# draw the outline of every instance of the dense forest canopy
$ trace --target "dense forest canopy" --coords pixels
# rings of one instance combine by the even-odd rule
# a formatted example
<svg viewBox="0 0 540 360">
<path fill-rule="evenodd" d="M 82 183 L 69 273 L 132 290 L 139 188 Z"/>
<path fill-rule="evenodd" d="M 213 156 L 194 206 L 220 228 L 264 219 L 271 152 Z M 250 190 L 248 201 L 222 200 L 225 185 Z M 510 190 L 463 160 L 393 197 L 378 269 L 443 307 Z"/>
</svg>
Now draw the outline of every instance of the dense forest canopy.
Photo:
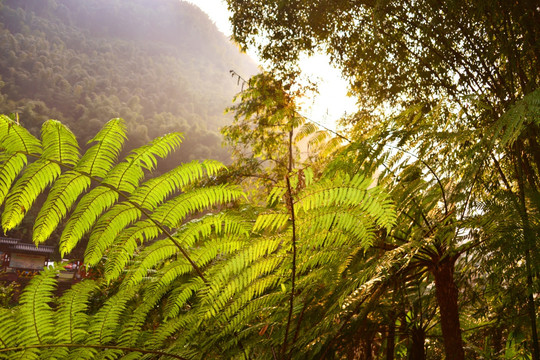
<svg viewBox="0 0 540 360">
<path fill-rule="evenodd" d="M 5 1 L 0 2 L 0 107 L 1 113 L 18 113 L 21 120 L 36 135 L 45 119 L 56 118 L 68 124 L 83 141 L 87 141 L 111 117 L 121 117 L 126 119 L 130 135 L 130 147 L 138 146 L 157 136 L 173 131 L 186 132 L 186 151 L 178 154 L 179 161 L 206 158 L 228 159 L 226 152 L 222 151 L 219 129 L 229 121 L 223 114 L 234 94 L 240 90 L 235 81 L 230 78 L 229 71 L 233 69 L 247 76 L 256 72 L 256 66 L 246 55 L 242 55 L 201 11 L 193 5 L 173 0 L 109 1 L 94 0 L 88 1 Z"/>
<path fill-rule="evenodd" d="M 476 331 L 468 340 L 463 327 L 482 318 L 496 320 L 483 341 L 492 341 L 490 351 L 483 356 L 502 356 L 502 337 L 506 337 L 507 347 L 524 326 L 528 329 L 528 355 L 511 350 L 504 354 L 505 358 L 540 358 L 537 328 L 538 265 L 540 192 L 540 70 L 540 7 L 532 0 L 509 1 L 499 0 L 475 2 L 457 0 L 441 1 L 303 1 L 255 0 L 248 3 L 241 0 L 226 0 L 232 13 L 233 38 L 245 48 L 255 49 L 261 58 L 269 62 L 274 75 L 289 84 L 295 81 L 301 57 L 319 51 L 327 53 L 349 81 L 351 92 L 357 96 L 360 112 L 342 120 L 349 130 L 342 138 L 349 143 L 337 156 L 342 166 L 372 173 L 390 190 L 400 213 L 398 224 L 384 239 L 390 248 L 410 244 L 422 252 L 414 257 L 414 265 L 408 271 L 419 271 L 410 284 L 419 290 L 417 301 L 425 301 L 422 291 L 434 287 L 446 359 L 473 358 L 470 347 L 489 348 L 475 343 Z M 424 316 L 430 307 L 426 305 L 413 310 L 416 324 L 410 328 L 413 343 L 409 350 L 409 358 L 426 358 L 425 338 L 432 325 Z M 357 351 L 373 351 L 372 345 L 358 345 Z M 484 304 L 472 302 L 470 296 L 483 298 Z M 395 299 L 397 288 L 388 292 L 387 298 Z M 509 320 L 513 318 L 528 317 L 528 322 Z M 502 293 L 507 294 L 500 302 L 492 302 Z M 497 316 L 493 309 L 505 312 L 506 316 Z M 373 341 L 369 334 L 364 334 L 363 341 Z M 484 270 L 470 272 L 470 265 Z M 464 316 L 472 303 L 470 317 Z M 391 359 L 393 350 L 386 354 Z"/>
</svg>

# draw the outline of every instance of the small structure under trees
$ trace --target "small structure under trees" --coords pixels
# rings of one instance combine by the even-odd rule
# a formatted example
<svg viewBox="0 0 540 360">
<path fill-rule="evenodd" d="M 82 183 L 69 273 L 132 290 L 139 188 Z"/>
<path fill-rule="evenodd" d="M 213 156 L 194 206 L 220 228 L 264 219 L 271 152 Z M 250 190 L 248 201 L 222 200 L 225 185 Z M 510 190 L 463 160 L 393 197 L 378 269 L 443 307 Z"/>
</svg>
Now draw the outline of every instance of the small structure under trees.
<svg viewBox="0 0 540 360">
<path fill-rule="evenodd" d="M 34 244 L 22 243 L 20 239 L 0 237 L 0 253 L 1 269 L 4 277 L 12 281 L 16 280 L 20 277 L 30 277 L 40 272 L 47 264 L 50 260 L 51 255 L 54 253 L 54 247 L 42 245 L 37 248 Z"/>
</svg>

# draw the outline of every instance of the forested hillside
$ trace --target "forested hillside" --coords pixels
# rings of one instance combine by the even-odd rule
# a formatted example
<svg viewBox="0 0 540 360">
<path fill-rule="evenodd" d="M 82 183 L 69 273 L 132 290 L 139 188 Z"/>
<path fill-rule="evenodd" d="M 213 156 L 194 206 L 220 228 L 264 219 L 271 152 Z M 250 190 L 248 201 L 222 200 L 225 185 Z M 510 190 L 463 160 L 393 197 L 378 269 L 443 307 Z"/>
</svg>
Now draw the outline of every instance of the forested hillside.
<svg viewBox="0 0 540 360">
<path fill-rule="evenodd" d="M 157 136 L 173 131 L 186 133 L 184 150 L 174 157 L 174 162 L 198 158 L 213 158 L 226 159 L 226 153 L 222 151 L 219 130 L 227 121 L 223 112 L 239 88 L 229 74 L 230 68 L 249 76 L 256 71 L 256 67 L 246 55 L 242 55 L 200 10 L 191 4 L 170 0 L 106 0 L 72 1 L 64 0 L 34 1 L 0 0 L 0 113 L 18 113 L 23 124 L 36 135 L 45 119 L 53 118 L 64 121 L 84 143 L 110 118 L 121 117 L 126 120 L 130 139 L 129 147 L 138 146 Z"/>
</svg>

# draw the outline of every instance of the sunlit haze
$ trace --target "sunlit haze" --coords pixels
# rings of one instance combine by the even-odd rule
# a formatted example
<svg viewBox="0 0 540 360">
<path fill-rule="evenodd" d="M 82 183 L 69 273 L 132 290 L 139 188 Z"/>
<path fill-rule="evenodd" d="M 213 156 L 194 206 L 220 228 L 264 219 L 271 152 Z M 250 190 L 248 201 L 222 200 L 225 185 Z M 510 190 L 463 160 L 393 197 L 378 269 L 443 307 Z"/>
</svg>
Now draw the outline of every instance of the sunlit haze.
<svg viewBox="0 0 540 360">
<path fill-rule="evenodd" d="M 334 130 L 336 129 L 336 121 L 346 113 L 351 113 L 355 111 L 356 107 L 354 98 L 347 97 L 347 85 L 346 81 L 342 79 L 339 71 L 330 65 L 326 56 L 321 54 L 302 60 L 301 67 L 305 76 L 318 84 L 319 94 L 311 98 L 305 100 L 301 105 L 303 109 L 304 115 L 310 119 Z M 229 21 L 229 14 L 225 2 L 221 0 L 184 0 L 201 8 L 210 18 L 216 25 L 218 29 L 226 35 L 230 36 L 232 30 Z M 259 62 L 255 54 L 248 54 L 257 62 Z"/>
</svg>

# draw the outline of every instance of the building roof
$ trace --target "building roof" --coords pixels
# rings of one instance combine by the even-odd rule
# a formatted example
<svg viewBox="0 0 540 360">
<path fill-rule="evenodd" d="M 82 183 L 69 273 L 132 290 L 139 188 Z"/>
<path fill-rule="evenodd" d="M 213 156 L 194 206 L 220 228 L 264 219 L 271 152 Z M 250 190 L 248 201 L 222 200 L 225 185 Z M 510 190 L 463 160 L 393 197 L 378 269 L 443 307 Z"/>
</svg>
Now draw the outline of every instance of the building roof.
<svg viewBox="0 0 540 360">
<path fill-rule="evenodd" d="M 51 246 L 48 246 L 42 245 L 38 247 L 34 244 L 21 243 L 17 243 L 9 247 L 9 251 L 13 252 L 24 253 L 36 253 L 45 255 L 54 253 L 55 248 Z"/>
<path fill-rule="evenodd" d="M 12 245 L 16 244 L 21 240 L 19 239 L 13 238 L 1 237 L 0 238 L 0 244 L 5 245 Z"/>
<path fill-rule="evenodd" d="M 32 243 L 20 243 L 21 239 L 14 238 L 0 237 L 0 248 L 4 248 L 4 251 L 28 253 L 51 254 L 55 252 L 55 247 L 51 246 L 40 245 L 39 247 Z"/>
</svg>

